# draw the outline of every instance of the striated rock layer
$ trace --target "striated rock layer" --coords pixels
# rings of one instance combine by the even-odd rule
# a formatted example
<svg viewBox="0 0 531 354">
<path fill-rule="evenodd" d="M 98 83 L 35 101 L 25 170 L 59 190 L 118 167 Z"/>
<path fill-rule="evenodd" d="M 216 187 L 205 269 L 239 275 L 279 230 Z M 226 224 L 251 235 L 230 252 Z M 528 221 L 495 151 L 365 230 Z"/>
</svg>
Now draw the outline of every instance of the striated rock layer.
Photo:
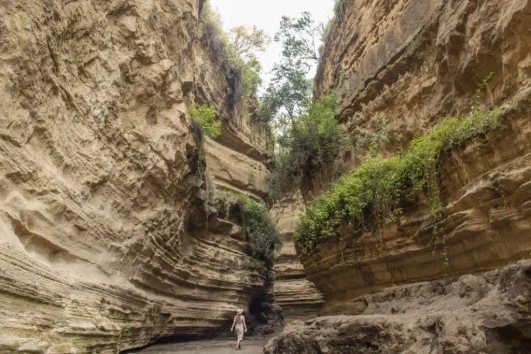
<svg viewBox="0 0 531 354">
<path fill-rule="evenodd" d="M 529 40 L 531 8 L 529 0 L 504 1 L 500 0 L 479 1 L 413 0 L 371 1 L 353 0 L 344 2 L 343 10 L 332 28 L 324 49 L 316 80 L 316 95 L 320 96 L 334 89 L 338 95 L 343 126 L 352 138 L 355 149 L 341 155 L 341 162 L 349 171 L 367 154 L 371 137 L 379 146 L 380 153 L 393 154 L 400 148 L 406 148 L 411 140 L 451 115 L 467 115 L 473 105 L 484 107 L 499 106 L 519 93 L 528 89 L 531 84 L 531 44 Z M 478 97 L 474 97 L 477 86 L 492 73 L 492 76 Z M 323 188 L 322 179 L 316 178 L 312 187 L 314 194 Z"/>
<path fill-rule="evenodd" d="M 224 76 L 218 91 L 208 86 L 211 72 L 225 72 L 210 56 L 209 50 L 199 38 L 198 3 L 190 0 L 104 1 L 95 0 L 61 1 L 0 1 L 0 353 L 116 353 L 121 350 L 145 345 L 162 336 L 194 337 L 220 332 L 230 320 L 236 307 L 247 307 L 262 290 L 267 274 L 247 256 L 248 244 L 239 239 L 237 227 L 220 221 L 207 232 L 201 179 L 197 177 L 197 151 L 186 107 L 195 97 L 205 102 L 223 102 L 230 85 Z M 255 194 L 263 189 L 248 179 L 237 187 Z M 243 153 L 258 159 L 262 154 L 249 144 Z M 225 121 L 228 111 L 219 109 Z M 243 132 L 237 141 L 246 140 Z"/>
<path fill-rule="evenodd" d="M 353 235 L 347 234 L 321 245 L 311 256 L 302 258 L 308 278 L 325 294 L 326 302 L 321 314 L 349 314 L 353 312 L 352 301 L 359 296 L 391 286 L 491 270 L 531 257 L 531 48 L 529 37 L 531 30 L 531 2 L 526 0 L 508 2 L 499 0 L 479 1 L 397 0 L 385 1 L 348 1 L 332 30 L 325 48 L 316 84 L 319 95 L 336 87 L 340 98 L 342 123 L 356 144 L 361 138 L 374 139 L 383 155 L 390 155 L 450 115 L 468 115 L 473 104 L 483 109 L 496 106 L 503 107 L 507 128 L 441 156 L 439 183 L 444 214 L 443 227 L 434 238 L 428 204 L 420 199 L 417 205 L 406 206 L 398 222 L 373 233 L 360 231 Z M 354 152 L 344 152 L 337 161 L 348 169 L 353 169 L 367 153 L 367 147 L 359 143 Z M 314 195 L 324 188 L 327 181 L 316 176 L 311 189 Z M 474 98 L 478 84 L 493 71 L 493 76 Z M 387 136 L 378 140 L 374 136 L 386 132 Z M 382 120 L 386 126 L 378 132 Z"/>
<path fill-rule="evenodd" d="M 265 183 L 265 179 L 268 171 L 263 159 L 255 159 L 236 150 L 230 148 L 210 139 L 206 138 L 206 159 L 209 171 L 214 175 L 214 181 L 217 186 L 241 194 L 247 194 L 259 199 L 267 197 L 267 191 Z M 225 135 L 231 134 L 227 131 Z"/>
<path fill-rule="evenodd" d="M 317 316 L 324 302 L 324 298 L 321 292 L 317 289 L 313 283 L 307 280 L 303 267 L 297 255 L 294 243 L 292 237 L 301 209 L 303 205 L 300 197 L 287 198 L 274 205 L 271 211 L 278 224 L 280 230 L 284 236 L 284 244 L 279 256 L 276 260 L 274 268 L 277 278 L 274 284 L 275 303 L 281 307 L 283 316 L 286 323 L 296 320 L 306 320 Z"/>
<path fill-rule="evenodd" d="M 459 278 L 440 280 L 395 287 L 375 294 L 359 297 L 351 304 L 359 316 L 333 316 L 321 317 L 305 322 L 294 322 L 278 337 L 270 341 L 264 351 L 268 354 L 285 354 L 404 353 L 418 354 L 446 353 L 450 354 L 465 353 L 531 353 L 531 333 L 528 328 L 531 318 L 531 261 L 526 261 L 502 270 L 479 275 L 466 275 Z"/>
</svg>

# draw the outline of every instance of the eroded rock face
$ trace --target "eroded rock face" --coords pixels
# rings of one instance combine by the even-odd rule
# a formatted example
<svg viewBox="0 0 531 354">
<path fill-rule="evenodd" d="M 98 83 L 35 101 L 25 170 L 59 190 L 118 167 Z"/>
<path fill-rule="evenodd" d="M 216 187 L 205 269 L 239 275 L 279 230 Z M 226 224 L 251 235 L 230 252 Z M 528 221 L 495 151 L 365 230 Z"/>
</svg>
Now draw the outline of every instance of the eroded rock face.
<svg viewBox="0 0 531 354">
<path fill-rule="evenodd" d="M 483 79 L 494 73 L 479 99 L 481 107 L 499 106 L 519 93 L 528 89 L 531 84 L 530 28 L 531 4 L 528 0 L 518 0 L 510 3 L 500 0 L 483 1 L 403 0 L 381 1 L 348 0 L 343 12 L 332 29 L 323 54 L 316 80 L 316 94 L 320 96 L 334 89 L 338 93 L 341 114 L 345 130 L 349 132 L 355 142 L 358 137 L 377 132 L 383 118 L 386 123 L 389 142 L 380 144 L 380 154 L 394 154 L 400 148 L 406 148 L 411 139 L 422 134 L 449 115 L 467 115 L 474 104 L 475 91 Z M 356 166 L 367 153 L 367 145 L 344 154 L 341 161 L 348 170 Z M 314 195 L 323 188 L 322 181 L 316 177 L 313 187 Z"/>
<path fill-rule="evenodd" d="M 461 277 L 394 287 L 378 293 L 357 298 L 351 305 L 359 315 L 321 317 L 305 322 L 294 322 L 278 337 L 270 341 L 264 351 L 268 354 L 285 354 L 404 353 L 418 354 L 449 353 L 530 353 L 531 335 L 529 328 L 531 317 L 531 261 L 526 261 L 501 270 L 479 275 L 466 275 Z"/>
<path fill-rule="evenodd" d="M 195 337 L 225 330 L 237 307 L 247 307 L 255 295 L 262 291 L 265 275 L 260 266 L 251 268 L 246 245 L 233 230 L 235 226 L 207 229 L 207 216 L 204 210 L 201 190 L 203 183 L 196 175 L 192 161 L 197 152 L 185 104 L 209 91 L 211 100 L 224 102 L 225 97 L 208 90 L 203 80 L 209 62 L 198 36 L 198 4 L 194 1 L 177 0 L 161 1 L 21 1 L 0 1 L 0 191 L 0 352 L 5 353 L 111 353 L 145 345 L 162 336 Z"/>
<path fill-rule="evenodd" d="M 220 143 L 207 138 L 205 146 L 206 148 L 206 158 L 209 170 L 214 176 L 214 181 L 217 186 L 241 194 L 248 194 L 258 199 L 267 198 L 267 189 L 265 182 L 268 170 L 262 159 L 256 159 L 239 151 L 223 145 Z M 225 135 L 231 134 L 226 132 Z"/>
<path fill-rule="evenodd" d="M 528 121 L 531 116 L 531 46 L 528 35 L 531 30 L 531 2 L 524 0 L 511 2 L 499 1 L 475 1 L 400 0 L 388 2 L 378 1 L 349 1 L 337 25 L 333 27 L 317 80 L 317 93 L 322 94 L 336 87 L 340 97 L 342 122 L 355 142 L 358 137 L 376 133 L 382 117 L 386 120 L 389 140 L 378 141 L 381 155 L 390 156 L 449 115 L 468 115 L 472 105 L 479 102 L 480 108 L 504 107 L 507 128 L 442 155 L 439 173 L 439 183 L 444 214 L 443 226 L 435 237 L 426 200 L 420 200 L 414 205 L 407 205 L 397 223 L 373 232 L 344 233 L 340 238 L 321 245 L 312 256 L 302 258 L 308 278 L 325 294 L 326 302 L 321 314 L 349 314 L 357 311 L 350 306 L 353 299 L 395 284 L 410 283 L 497 269 L 530 257 L 531 253 L 531 192 L 531 128 Z M 363 146 L 355 152 L 346 152 L 337 160 L 347 169 L 354 169 L 369 150 Z M 477 86 L 490 72 L 494 73 L 476 100 L 473 96 Z M 318 193 L 328 182 L 316 177 L 312 188 L 313 196 Z"/>
<path fill-rule="evenodd" d="M 274 205 L 271 211 L 278 224 L 280 230 L 284 236 L 284 242 L 283 247 L 275 263 L 274 269 L 277 276 L 274 286 L 275 302 L 281 307 L 285 323 L 288 323 L 295 320 L 306 320 L 317 316 L 324 302 L 323 294 L 318 290 L 312 282 L 308 281 L 302 265 L 297 255 L 293 239 L 292 238 L 299 215 L 303 206 L 302 198 L 299 196 L 290 198 L 286 198 Z"/>
</svg>

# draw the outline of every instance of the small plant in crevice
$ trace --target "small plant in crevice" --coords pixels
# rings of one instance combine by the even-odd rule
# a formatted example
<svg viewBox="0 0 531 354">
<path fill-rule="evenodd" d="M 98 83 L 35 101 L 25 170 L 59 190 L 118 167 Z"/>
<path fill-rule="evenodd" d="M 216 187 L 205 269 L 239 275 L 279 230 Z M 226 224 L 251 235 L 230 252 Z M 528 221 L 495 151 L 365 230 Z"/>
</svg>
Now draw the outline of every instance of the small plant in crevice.
<svg viewBox="0 0 531 354">
<path fill-rule="evenodd" d="M 206 167 L 207 167 L 204 148 L 204 135 L 203 130 L 200 123 L 195 120 L 192 120 L 189 128 L 195 142 L 196 148 L 193 152 L 188 154 L 188 159 L 192 173 L 198 177 L 202 179 L 205 177 Z"/>
<path fill-rule="evenodd" d="M 386 115 L 382 115 L 377 121 L 377 127 L 372 131 L 362 131 L 357 127 L 357 132 L 353 133 L 352 146 L 355 151 L 363 150 L 368 148 L 371 156 L 375 157 L 377 153 L 379 147 L 384 144 L 388 144 L 392 137 L 392 132 L 389 131 L 388 123 L 388 119 Z"/>
<path fill-rule="evenodd" d="M 492 78 L 495 73 L 496 72 L 490 72 L 488 75 L 483 78 L 481 83 L 477 85 L 471 106 L 470 116 L 471 115 L 472 115 L 479 111 L 481 103 L 481 100 L 485 93 L 485 91 L 488 87 L 488 84 Z"/>
<path fill-rule="evenodd" d="M 345 11 L 345 7 L 349 0 L 335 0 L 333 12 L 333 17 L 325 24 L 327 25 L 322 25 L 322 40 L 325 44 L 326 43 L 329 37 L 331 30 L 335 23 L 342 19 L 343 15 Z"/>
<path fill-rule="evenodd" d="M 448 150 L 460 148 L 468 142 L 485 137 L 490 132 L 503 128 L 502 110 L 498 109 L 486 112 L 478 111 L 472 116 L 447 119 L 437 128 L 427 135 L 414 139 L 409 146 L 409 150 L 393 158 L 369 157 L 364 160 L 359 167 L 333 184 L 331 189 L 313 200 L 301 217 L 293 239 L 302 253 L 308 255 L 320 244 L 345 232 L 345 227 L 351 235 L 371 225 L 373 230 L 378 230 L 384 225 L 395 222 L 397 218 L 402 212 L 403 206 L 416 202 L 419 193 L 423 193 L 428 201 L 431 220 L 434 250 L 442 243 L 445 262 L 448 262 L 445 237 L 441 238 L 444 213 L 440 197 L 438 177 L 438 168 L 441 155 Z"/>
<path fill-rule="evenodd" d="M 195 122 L 197 122 L 200 126 L 205 135 L 213 139 L 218 138 L 221 134 L 221 130 L 222 122 L 216 119 L 216 112 L 213 108 L 203 105 L 197 106 L 193 105 L 189 110 L 189 112 Z"/>
<path fill-rule="evenodd" d="M 212 201 L 212 205 L 218 212 L 218 217 L 230 221 L 235 221 L 236 223 L 240 223 L 240 220 L 231 220 L 231 209 L 236 205 L 238 201 L 238 197 L 232 192 L 224 190 L 216 190 Z"/>
</svg>

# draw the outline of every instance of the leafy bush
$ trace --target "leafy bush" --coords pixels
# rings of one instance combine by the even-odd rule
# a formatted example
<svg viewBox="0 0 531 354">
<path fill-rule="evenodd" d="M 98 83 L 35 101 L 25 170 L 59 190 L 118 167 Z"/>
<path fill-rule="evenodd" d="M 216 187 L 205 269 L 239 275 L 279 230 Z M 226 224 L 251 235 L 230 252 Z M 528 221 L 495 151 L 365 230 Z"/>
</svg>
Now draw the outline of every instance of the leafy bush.
<svg viewBox="0 0 531 354">
<path fill-rule="evenodd" d="M 402 210 L 402 206 L 409 201 L 413 201 L 417 194 L 422 192 L 426 195 L 430 205 L 430 212 L 434 226 L 433 235 L 437 236 L 437 228 L 443 218 L 438 183 L 438 171 L 439 157 L 445 150 L 460 147 L 468 141 L 483 137 L 488 133 L 503 127 L 502 111 L 500 109 L 486 112 L 479 111 L 468 117 L 447 119 L 442 125 L 426 136 L 417 138 L 410 143 L 409 151 L 393 158 L 385 159 L 374 157 L 368 158 L 353 172 L 337 181 L 328 192 L 323 193 L 312 202 L 301 217 L 294 236 L 295 241 L 302 253 L 309 254 L 320 244 L 339 235 L 342 228 L 346 226 L 352 231 L 366 230 L 369 225 L 378 228 L 395 220 Z"/>
<path fill-rule="evenodd" d="M 336 157 L 343 139 L 343 135 L 338 122 L 335 117 L 335 105 L 336 99 L 335 95 L 331 94 L 310 105 L 308 112 L 297 117 L 283 125 L 284 130 L 278 138 L 278 145 L 274 160 L 272 172 L 268 177 L 267 181 L 271 198 L 275 200 L 295 189 L 316 167 L 321 167 Z"/>
<path fill-rule="evenodd" d="M 353 135 L 353 139 L 352 143 L 354 150 L 360 150 L 369 148 L 370 152 L 374 156 L 380 146 L 389 143 L 391 138 L 392 134 L 389 130 L 387 117 L 383 114 L 377 122 L 377 126 L 372 130 L 364 131 L 360 130 L 358 126 Z"/>
<path fill-rule="evenodd" d="M 283 239 L 281 234 L 275 222 L 268 211 L 265 204 L 257 201 L 249 197 L 244 196 L 239 199 L 242 211 L 243 226 L 251 246 L 251 255 L 255 258 L 265 261 L 268 266 L 274 265 L 274 259 L 282 247 Z"/>
<path fill-rule="evenodd" d="M 275 222 L 271 216 L 265 204 L 255 200 L 247 196 L 239 196 L 229 191 L 216 191 L 212 206 L 218 210 L 218 217 L 225 219 L 240 225 L 244 228 L 246 236 L 250 244 L 252 257 L 258 259 L 263 260 L 269 266 L 273 265 L 275 256 L 280 250 L 282 246 L 283 240 L 282 236 Z"/>
<path fill-rule="evenodd" d="M 189 110 L 190 114 L 195 122 L 199 123 L 204 133 L 209 137 L 213 139 L 218 138 L 221 134 L 221 121 L 216 120 L 216 112 L 214 109 L 204 105 L 198 106 L 192 106 Z"/>
<path fill-rule="evenodd" d="M 235 194 L 229 191 L 221 190 L 223 191 L 217 190 L 216 189 L 212 203 L 212 205 L 218 212 L 218 216 L 226 220 L 230 220 L 230 216 L 231 208 L 237 205 L 238 199 Z M 241 222 L 238 220 L 232 220 L 239 224 Z"/>
</svg>

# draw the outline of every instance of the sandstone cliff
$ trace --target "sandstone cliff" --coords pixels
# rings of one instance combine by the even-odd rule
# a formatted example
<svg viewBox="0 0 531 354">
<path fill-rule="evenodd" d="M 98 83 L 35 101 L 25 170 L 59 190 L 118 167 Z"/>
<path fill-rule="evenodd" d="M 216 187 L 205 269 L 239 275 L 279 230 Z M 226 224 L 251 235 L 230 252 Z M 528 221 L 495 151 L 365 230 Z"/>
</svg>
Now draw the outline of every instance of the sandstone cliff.
<svg viewBox="0 0 531 354">
<path fill-rule="evenodd" d="M 439 183 L 444 215 L 443 225 L 437 248 L 433 246 L 429 205 L 423 200 L 406 208 L 396 224 L 387 226 L 377 235 L 371 232 L 345 236 L 322 245 L 310 256 L 302 259 L 308 278 L 325 294 L 326 302 L 322 314 L 350 314 L 358 311 L 352 302 L 358 296 L 390 286 L 491 270 L 530 257 L 531 203 L 531 128 L 530 124 L 531 100 L 531 2 L 525 0 L 507 1 L 449 1 L 429 0 L 361 1 L 345 1 L 340 15 L 329 36 L 316 82 L 316 91 L 319 96 L 335 88 L 339 96 L 342 125 L 354 142 L 375 133 L 383 120 L 387 137 L 376 141 L 380 154 L 389 156 L 407 145 L 413 137 L 420 135 L 450 115 L 468 115 L 473 105 L 480 108 L 503 107 L 507 129 L 443 155 L 439 170 Z M 337 162 L 348 170 L 354 169 L 369 150 L 359 143 L 357 149 L 343 152 Z M 314 196 L 326 187 L 328 181 L 316 175 L 311 188 Z M 482 91 L 475 93 L 477 86 L 485 79 L 487 83 Z"/>
<path fill-rule="evenodd" d="M 231 116 L 225 97 L 233 89 L 225 76 L 227 69 L 216 60 L 199 30 L 199 4 L 193 0 L 129 1 L 0 1 L 0 352 L 5 353 L 112 353 L 147 344 L 162 336 L 192 337 L 220 332 L 237 307 L 247 307 L 255 296 L 262 296 L 266 274 L 247 257 L 247 244 L 238 238 L 237 226 L 222 222 L 207 231 L 201 180 L 194 170 L 194 159 L 198 152 L 186 107 L 194 101 L 214 104 L 224 120 L 225 133 L 218 143 L 208 142 L 208 157 L 217 180 L 238 191 L 264 196 L 261 178 L 264 171 L 260 140 L 253 142 L 239 117 Z M 237 155 L 236 173 L 223 165 Z"/>
<path fill-rule="evenodd" d="M 462 277 L 395 287 L 373 295 L 357 298 L 359 316 L 324 316 L 302 323 L 294 323 L 286 328 L 283 334 L 269 342 L 264 352 L 268 354 L 283 354 L 287 353 L 310 354 L 380 353 L 384 354 L 405 353 L 409 354 L 458 353 L 528 353 L 531 344 L 528 327 L 531 319 L 531 309 L 529 300 L 531 296 L 531 262 L 527 261 L 500 271 L 496 271 L 481 275 L 466 275 Z"/>
<path fill-rule="evenodd" d="M 322 293 L 316 288 L 314 284 L 307 280 L 303 267 L 297 255 L 292 236 L 300 214 L 303 207 L 303 202 L 301 196 L 295 196 L 290 198 L 286 198 L 274 205 L 271 211 L 276 220 L 281 232 L 285 238 L 281 252 L 276 261 L 274 268 L 277 277 L 274 286 L 275 301 L 282 309 L 282 313 L 286 324 L 294 320 L 307 320 L 317 316 L 324 303 L 324 299 Z"/>
</svg>

